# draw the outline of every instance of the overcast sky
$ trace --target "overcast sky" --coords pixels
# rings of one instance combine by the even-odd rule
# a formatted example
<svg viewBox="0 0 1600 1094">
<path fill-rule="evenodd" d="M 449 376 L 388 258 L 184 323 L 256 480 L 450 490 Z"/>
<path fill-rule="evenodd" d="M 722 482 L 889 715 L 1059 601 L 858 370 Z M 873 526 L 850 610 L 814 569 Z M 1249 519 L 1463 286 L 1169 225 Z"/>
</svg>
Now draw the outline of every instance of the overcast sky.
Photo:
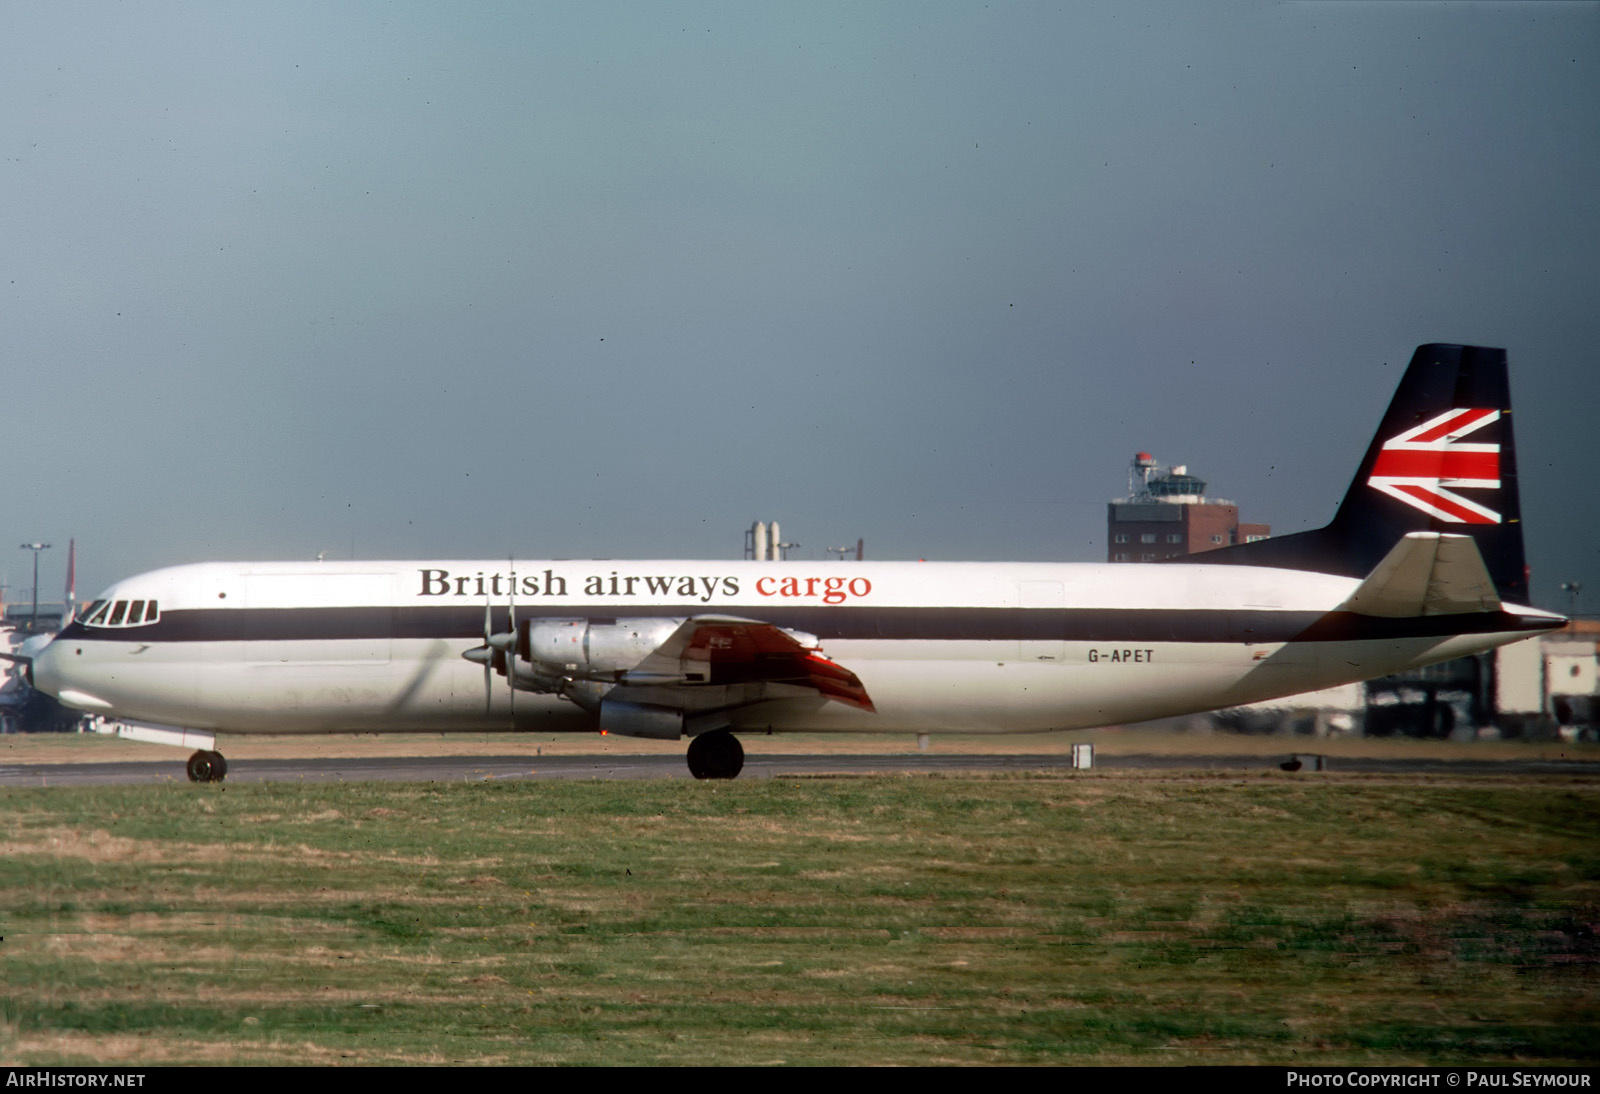
<svg viewBox="0 0 1600 1094">
<path fill-rule="evenodd" d="M 4 520 L 13 541 L 47 540 L 41 592 L 58 597 L 69 536 L 79 542 L 79 596 L 141 569 L 211 558 L 414 557 L 738 557 L 750 522 L 777 518 L 804 558 L 864 536 L 869 558 L 1104 559 L 1105 502 L 1126 490 L 1128 460 L 1140 448 L 1188 468 L 1280 534 L 1324 523 L 1339 500 L 1415 345 L 1440 340 L 1509 348 L 1535 602 L 1565 608 L 1559 581 L 1584 581 L 1584 610 L 1600 610 L 1600 271 L 1600 6 L 1593 4 L 602 3 L 7 3 L 0 10 L 0 345 L 6 380 Z M 29 554 L 0 563 L 14 600 L 28 595 Z"/>
</svg>

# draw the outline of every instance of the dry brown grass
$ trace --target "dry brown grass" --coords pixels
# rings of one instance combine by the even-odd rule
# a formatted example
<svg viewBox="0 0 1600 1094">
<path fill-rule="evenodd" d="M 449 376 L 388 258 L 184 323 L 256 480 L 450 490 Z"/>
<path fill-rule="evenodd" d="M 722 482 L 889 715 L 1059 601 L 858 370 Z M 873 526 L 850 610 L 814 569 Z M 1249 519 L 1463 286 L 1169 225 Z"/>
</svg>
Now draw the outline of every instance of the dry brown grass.
<svg viewBox="0 0 1600 1094">
<path fill-rule="evenodd" d="M 1293 752 L 1314 752 L 1331 756 L 1409 759 L 1574 759 L 1600 761 L 1600 744 L 1552 741 L 1490 740 L 1467 742 L 1389 738 L 1274 736 L 1178 732 L 1167 728 L 1113 727 L 1095 730 L 1053 733 L 984 735 L 970 734 L 931 735 L 929 753 L 963 755 L 1068 755 L 1075 743 L 1090 742 L 1103 755 L 1233 755 L 1278 756 Z M 684 743 L 586 734 L 466 734 L 340 734 L 297 736 L 219 736 L 217 747 L 231 759 L 336 759 L 374 757 L 423 758 L 437 756 L 589 756 L 682 755 Z M 181 754 L 174 747 L 93 735 L 34 734 L 0 736 L 0 764 L 29 764 L 128 761 L 166 762 Z M 918 752 L 915 735 L 813 734 L 745 735 L 745 748 L 751 755 L 898 755 Z"/>
</svg>

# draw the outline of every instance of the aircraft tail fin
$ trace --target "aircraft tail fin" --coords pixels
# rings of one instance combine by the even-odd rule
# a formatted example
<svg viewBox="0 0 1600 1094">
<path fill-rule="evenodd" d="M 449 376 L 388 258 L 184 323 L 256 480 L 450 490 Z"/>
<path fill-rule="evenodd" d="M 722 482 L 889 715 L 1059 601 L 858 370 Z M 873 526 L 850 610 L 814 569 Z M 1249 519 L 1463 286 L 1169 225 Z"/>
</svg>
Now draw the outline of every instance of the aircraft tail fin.
<svg viewBox="0 0 1600 1094">
<path fill-rule="evenodd" d="M 1419 346 L 1332 522 L 1323 528 L 1187 556 L 1188 563 L 1267 566 L 1368 578 L 1406 536 L 1418 532 L 1439 533 L 1449 539 L 1469 537 L 1499 599 L 1526 604 L 1528 597 L 1505 349 L 1444 344 Z M 1458 549 L 1439 546 L 1441 555 Z"/>
</svg>

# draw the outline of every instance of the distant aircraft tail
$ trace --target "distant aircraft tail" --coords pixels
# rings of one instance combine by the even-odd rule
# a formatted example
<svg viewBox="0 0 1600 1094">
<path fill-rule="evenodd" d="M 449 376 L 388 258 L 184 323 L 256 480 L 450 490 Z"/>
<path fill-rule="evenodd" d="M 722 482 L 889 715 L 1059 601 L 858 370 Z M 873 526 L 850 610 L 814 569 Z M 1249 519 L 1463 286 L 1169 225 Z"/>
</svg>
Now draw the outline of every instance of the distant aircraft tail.
<svg viewBox="0 0 1600 1094">
<path fill-rule="evenodd" d="M 1184 562 L 1278 567 L 1366 578 L 1409 532 L 1437 532 L 1472 537 L 1501 600 L 1526 605 L 1528 594 L 1505 349 L 1430 343 L 1418 348 L 1333 521 L 1323 528 L 1188 556 Z"/>
</svg>

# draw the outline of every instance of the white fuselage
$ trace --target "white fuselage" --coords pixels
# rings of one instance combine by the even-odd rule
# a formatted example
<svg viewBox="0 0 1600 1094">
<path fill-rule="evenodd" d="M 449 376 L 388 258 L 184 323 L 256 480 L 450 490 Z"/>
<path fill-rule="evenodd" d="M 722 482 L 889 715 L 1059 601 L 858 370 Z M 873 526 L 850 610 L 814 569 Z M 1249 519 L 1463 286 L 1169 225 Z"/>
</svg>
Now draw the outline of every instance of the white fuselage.
<svg viewBox="0 0 1600 1094">
<path fill-rule="evenodd" d="M 461 655 L 484 644 L 486 604 L 498 630 L 513 607 L 518 619 L 738 616 L 814 635 L 829 658 L 858 675 L 874 710 L 839 702 L 761 703 L 734 712 L 732 728 L 747 730 L 1024 732 L 1101 726 L 1253 702 L 1368 678 L 1493 648 L 1551 627 L 1554 617 L 1523 607 L 1475 616 L 1464 634 L 1461 620 L 1371 620 L 1336 611 L 1360 582 L 1331 575 L 1234 565 L 622 561 L 211 563 L 163 569 L 118 582 L 99 601 L 154 604 L 137 625 L 71 625 L 34 661 L 35 684 L 72 706 L 114 718 L 225 732 L 264 733 L 512 729 L 512 702 L 503 675 L 492 680 L 486 709 L 485 668 Z M 554 694 L 516 694 L 514 728 L 543 731 L 594 729 L 594 716 Z"/>
</svg>

